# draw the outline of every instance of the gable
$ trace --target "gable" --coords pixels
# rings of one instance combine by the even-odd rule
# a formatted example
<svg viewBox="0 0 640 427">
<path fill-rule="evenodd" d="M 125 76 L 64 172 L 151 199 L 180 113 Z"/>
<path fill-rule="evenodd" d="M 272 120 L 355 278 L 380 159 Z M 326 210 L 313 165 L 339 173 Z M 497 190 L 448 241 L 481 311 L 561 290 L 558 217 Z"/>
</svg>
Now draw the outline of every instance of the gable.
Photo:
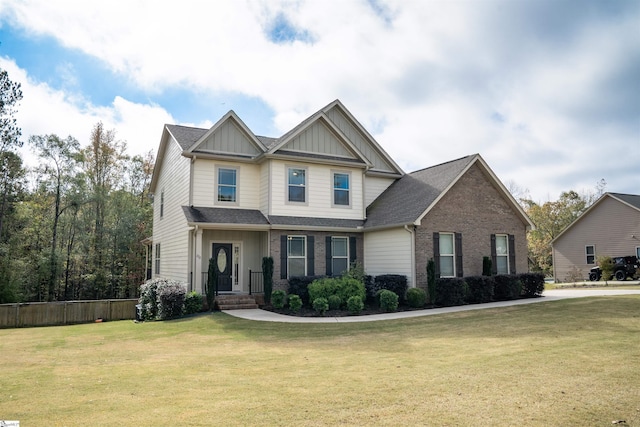
<svg viewBox="0 0 640 427">
<path fill-rule="evenodd" d="M 342 112 L 338 105 L 335 105 L 325 113 L 335 125 L 367 159 L 373 165 L 372 170 L 381 172 L 392 173 L 401 173 L 398 167 L 375 147 L 372 138 L 367 135 L 359 129 L 359 127 Z"/>
<path fill-rule="evenodd" d="M 357 157 L 350 148 L 337 137 L 335 133 L 331 131 L 327 125 L 321 121 L 315 121 L 310 126 L 294 137 L 284 145 L 280 147 L 279 151 L 289 151 L 312 154 L 321 154 L 330 156 L 341 157 L 352 159 L 356 159 Z"/>
<path fill-rule="evenodd" d="M 239 155 L 252 157 L 260 154 L 261 152 L 255 144 L 244 131 L 243 131 L 235 124 L 233 120 L 228 120 L 216 127 L 213 131 L 209 133 L 189 151 L 205 152 L 209 153 Z"/>
</svg>

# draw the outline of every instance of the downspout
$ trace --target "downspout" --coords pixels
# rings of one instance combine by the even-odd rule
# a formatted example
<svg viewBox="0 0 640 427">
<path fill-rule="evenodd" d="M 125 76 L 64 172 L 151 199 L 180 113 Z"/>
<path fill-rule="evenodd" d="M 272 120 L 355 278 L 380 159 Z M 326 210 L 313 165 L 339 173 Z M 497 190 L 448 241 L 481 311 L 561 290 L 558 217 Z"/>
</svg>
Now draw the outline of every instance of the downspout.
<svg viewBox="0 0 640 427">
<path fill-rule="evenodd" d="M 416 247 L 415 242 L 415 230 L 416 226 L 414 225 L 410 229 L 408 225 L 404 225 L 405 230 L 410 233 L 411 237 L 411 267 L 412 275 L 410 283 L 408 285 L 409 288 L 416 287 L 416 275 L 417 277 L 415 258 L 416 260 L 415 247 Z"/>
<path fill-rule="evenodd" d="M 196 160 L 196 156 L 194 155 L 191 159 L 190 163 L 189 180 L 189 185 L 188 206 L 193 206 L 193 197 L 194 175 L 194 164 Z"/>
</svg>

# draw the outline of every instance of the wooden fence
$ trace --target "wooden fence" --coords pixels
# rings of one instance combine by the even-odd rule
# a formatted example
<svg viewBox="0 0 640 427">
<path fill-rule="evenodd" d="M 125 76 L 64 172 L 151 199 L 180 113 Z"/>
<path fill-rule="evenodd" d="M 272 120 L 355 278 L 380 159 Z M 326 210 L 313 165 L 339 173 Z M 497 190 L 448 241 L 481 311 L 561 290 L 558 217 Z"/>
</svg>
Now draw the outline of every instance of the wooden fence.
<svg viewBox="0 0 640 427">
<path fill-rule="evenodd" d="M 103 321 L 135 319 L 137 299 L 114 299 L 110 300 L 96 300 L 56 302 L 44 303 L 38 302 L 28 303 L 0 304 L 0 328 L 10 328 L 40 326 L 62 325 Z"/>
</svg>

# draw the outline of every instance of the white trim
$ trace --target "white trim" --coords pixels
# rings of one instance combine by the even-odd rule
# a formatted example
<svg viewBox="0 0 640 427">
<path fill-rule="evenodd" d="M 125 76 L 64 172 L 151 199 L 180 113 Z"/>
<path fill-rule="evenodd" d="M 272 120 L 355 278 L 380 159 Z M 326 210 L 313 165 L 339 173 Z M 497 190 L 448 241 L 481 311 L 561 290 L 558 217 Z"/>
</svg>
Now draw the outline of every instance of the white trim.
<svg viewBox="0 0 640 427">
<path fill-rule="evenodd" d="M 510 265 L 509 252 L 510 254 L 509 245 L 509 235 L 502 233 L 503 234 L 495 233 L 496 243 L 496 270 L 497 274 L 510 274 Z M 497 261 L 499 257 L 504 257 L 506 260 L 506 273 L 498 271 Z M 498 238 L 502 238 L 502 236 L 505 240 L 505 254 L 498 254 Z"/>
<path fill-rule="evenodd" d="M 308 266 L 307 240 L 307 235 L 287 235 L 287 280 L 291 275 L 291 270 L 289 262 L 290 258 L 297 259 L 304 259 L 304 276 L 307 276 Z M 303 238 L 303 246 L 304 256 L 289 256 L 289 243 L 292 238 Z"/>
<path fill-rule="evenodd" d="M 284 198 L 285 204 L 297 205 L 301 205 L 308 206 L 309 202 L 309 168 L 306 166 L 301 166 L 295 165 L 285 164 L 285 196 Z M 293 169 L 300 170 L 304 171 L 304 201 L 293 201 L 289 200 L 289 188 L 291 184 L 289 182 L 289 172 Z"/>
<path fill-rule="evenodd" d="M 217 206 L 240 206 L 240 167 L 215 164 L 214 173 L 214 198 L 213 203 Z M 223 201 L 219 200 L 219 180 L 219 176 L 220 170 L 227 170 L 235 172 L 235 201 Z M 222 185 L 230 187 L 229 185 L 223 184 Z"/>
<path fill-rule="evenodd" d="M 345 272 L 349 270 L 350 248 L 350 241 L 349 236 L 331 236 L 331 268 L 332 276 L 336 276 L 341 275 L 344 271 L 337 272 L 334 267 L 334 259 L 342 259 L 346 260 L 346 268 Z M 334 239 L 338 239 L 346 241 L 346 252 L 344 256 L 336 256 L 334 249 Z"/>
<path fill-rule="evenodd" d="M 586 265 L 595 265 L 596 263 L 596 258 L 595 245 L 591 244 L 592 245 L 585 245 L 585 261 Z M 587 251 L 587 250 L 590 246 L 593 250 L 593 253 L 590 255 Z M 593 262 L 591 263 L 588 262 L 589 255 L 593 257 Z"/>
<path fill-rule="evenodd" d="M 230 256 L 231 258 L 231 274 L 232 292 L 239 292 L 243 291 L 243 248 L 242 241 L 230 240 L 218 240 L 214 238 L 209 240 L 209 251 L 210 255 L 208 259 L 211 259 L 213 256 L 213 244 L 231 244 L 231 248 L 232 247 Z M 238 286 L 236 286 L 236 281 L 234 259 L 233 259 L 236 246 L 239 248 L 238 273 L 238 281 L 237 279 Z"/>
<path fill-rule="evenodd" d="M 347 209 L 351 209 L 353 204 L 352 201 L 352 191 L 353 193 L 352 184 L 352 175 L 351 171 L 345 170 L 335 170 L 330 170 L 331 202 L 331 208 Z M 348 186 L 347 190 L 348 194 L 348 204 L 344 205 L 335 203 L 335 194 L 336 188 L 334 184 L 335 174 L 346 175 L 348 180 Z M 340 191 L 345 191 L 344 189 L 337 189 Z"/>
<path fill-rule="evenodd" d="M 456 277 L 456 257 L 455 248 L 456 244 L 455 237 L 455 232 L 439 232 L 438 248 L 440 264 L 440 277 L 445 278 L 452 278 Z M 442 271 L 442 261 L 443 257 L 451 258 L 452 264 L 452 275 L 443 276 Z M 442 236 L 444 235 L 451 236 L 451 254 L 444 254 L 443 256 L 442 249 Z"/>
</svg>

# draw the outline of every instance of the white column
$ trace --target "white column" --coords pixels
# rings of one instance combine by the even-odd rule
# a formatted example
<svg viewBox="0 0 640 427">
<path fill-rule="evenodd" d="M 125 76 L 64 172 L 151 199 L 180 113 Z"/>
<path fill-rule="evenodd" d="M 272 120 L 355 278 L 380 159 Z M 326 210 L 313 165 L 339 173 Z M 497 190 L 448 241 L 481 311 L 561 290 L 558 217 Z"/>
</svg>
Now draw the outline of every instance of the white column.
<svg viewBox="0 0 640 427">
<path fill-rule="evenodd" d="M 195 256 L 194 285 L 194 290 L 200 294 L 204 295 L 204 289 L 202 281 L 202 253 L 203 249 L 202 244 L 202 239 L 203 229 L 197 229 L 195 233 L 195 243 L 194 241 L 195 249 Z"/>
</svg>

